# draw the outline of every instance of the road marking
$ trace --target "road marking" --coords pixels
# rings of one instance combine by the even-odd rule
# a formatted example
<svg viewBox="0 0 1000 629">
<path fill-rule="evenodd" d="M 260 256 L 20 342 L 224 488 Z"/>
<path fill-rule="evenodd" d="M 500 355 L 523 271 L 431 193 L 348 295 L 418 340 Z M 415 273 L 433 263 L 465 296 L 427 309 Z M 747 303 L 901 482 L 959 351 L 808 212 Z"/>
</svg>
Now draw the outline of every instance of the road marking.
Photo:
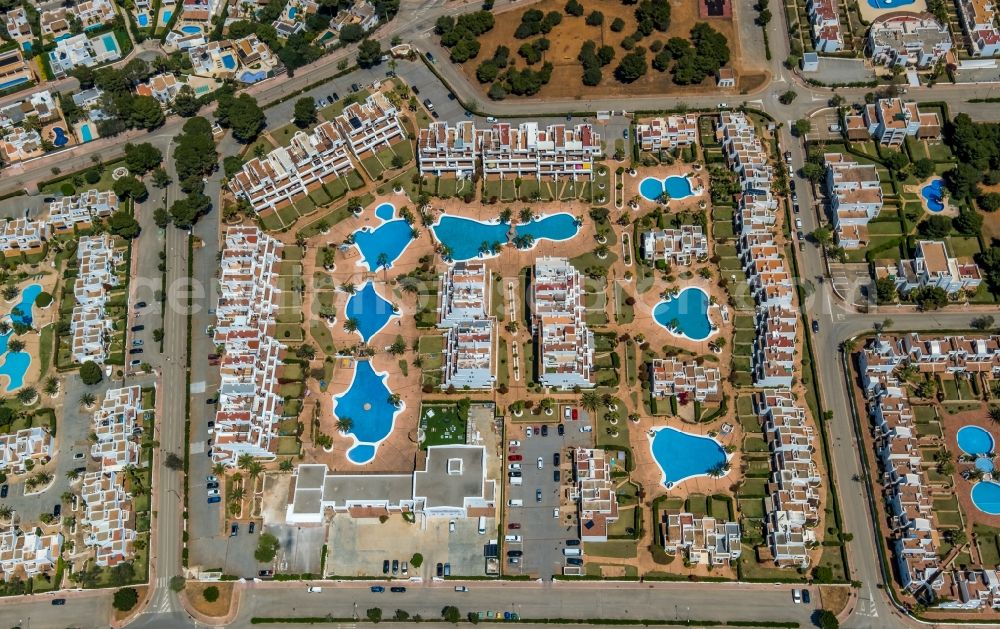
<svg viewBox="0 0 1000 629">
<path fill-rule="evenodd" d="M 193 382 L 190 387 L 190 391 L 192 394 L 199 393 L 197 394 L 204 393 L 206 389 L 206 381 L 199 381 L 197 382 Z"/>
<path fill-rule="evenodd" d="M 205 441 L 199 441 L 190 443 L 190 453 L 195 454 L 204 452 L 206 443 Z"/>
</svg>

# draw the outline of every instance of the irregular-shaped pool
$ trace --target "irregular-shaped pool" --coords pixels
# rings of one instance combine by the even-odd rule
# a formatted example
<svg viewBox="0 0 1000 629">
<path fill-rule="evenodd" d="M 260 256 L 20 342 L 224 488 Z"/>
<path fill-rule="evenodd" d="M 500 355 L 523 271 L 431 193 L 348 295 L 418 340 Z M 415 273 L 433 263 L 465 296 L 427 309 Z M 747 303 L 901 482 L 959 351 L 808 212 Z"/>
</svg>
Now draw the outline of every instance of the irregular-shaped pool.
<svg viewBox="0 0 1000 629">
<path fill-rule="evenodd" d="M 662 472 L 662 483 L 668 488 L 693 477 L 706 476 L 725 465 L 728 457 L 721 445 L 714 439 L 688 433 L 669 427 L 653 428 L 654 434 L 650 440 L 651 452 Z"/>
<path fill-rule="evenodd" d="M 444 214 L 432 228 L 435 238 L 443 245 L 449 249 L 453 261 L 462 261 L 480 257 L 492 257 L 499 248 L 508 243 L 511 227 L 510 223 L 488 222 Z M 536 244 L 540 240 L 563 241 L 573 238 L 580 230 L 575 217 L 568 213 L 556 213 L 514 226 L 514 237 L 523 236 L 531 236 Z"/>
<path fill-rule="evenodd" d="M 709 296 L 703 289 L 696 287 L 690 287 L 684 289 L 675 297 L 660 302 L 653 308 L 653 315 L 656 322 L 668 330 L 671 334 L 697 341 L 703 340 L 709 337 L 713 331 L 708 315 L 708 310 L 710 303 Z"/>
<path fill-rule="evenodd" d="M 345 433 L 354 439 L 354 445 L 347 451 L 347 457 L 352 463 L 360 465 L 367 463 L 374 459 L 378 444 L 392 432 L 396 416 L 406 407 L 402 403 L 397 407 L 388 400 L 392 393 L 386 384 L 387 374 L 375 372 L 370 361 L 358 361 L 356 365 L 352 381 L 346 392 L 334 397 L 333 413 L 337 420 L 349 419 L 352 427 Z"/>
<path fill-rule="evenodd" d="M 366 265 L 369 271 L 373 272 L 383 267 L 388 268 L 397 260 L 413 239 L 413 228 L 408 222 L 402 219 L 393 220 L 383 219 L 388 221 L 373 229 L 368 227 L 355 231 L 353 235 L 355 245 L 363 257 L 360 263 Z M 377 215 L 382 218 L 378 213 L 383 206 L 376 210 Z M 391 212 L 393 207 L 386 203 L 389 207 Z"/>
<path fill-rule="evenodd" d="M 658 201 L 664 192 L 672 199 L 683 199 L 694 194 L 690 181 L 687 177 L 677 176 L 670 176 L 661 180 L 653 177 L 646 177 L 640 182 L 639 191 L 641 196 L 650 201 Z"/>
<path fill-rule="evenodd" d="M 357 292 L 348 299 L 345 310 L 346 318 L 355 320 L 357 325 L 356 331 L 366 343 L 387 324 L 390 319 L 399 315 L 394 311 L 391 303 L 376 292 L 373 282 L 369 281 Z"/>
</svg>

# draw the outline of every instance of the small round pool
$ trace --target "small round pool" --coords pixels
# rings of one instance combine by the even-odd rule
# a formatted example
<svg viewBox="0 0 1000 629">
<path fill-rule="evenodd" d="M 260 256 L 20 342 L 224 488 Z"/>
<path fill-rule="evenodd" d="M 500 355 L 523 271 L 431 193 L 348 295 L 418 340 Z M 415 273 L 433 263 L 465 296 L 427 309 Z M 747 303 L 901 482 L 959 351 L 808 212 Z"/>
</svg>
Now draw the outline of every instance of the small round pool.
<svg viewBox="0 0 1000 629">
<path fill-rule="evenodd" d="M 995 468 L 994 464 L 992 460 L 986 457 L 978 457 L 975 461 L 974 465 L 976 469 L 984 473 L 992 473 Z"/>
<path fill-rule="evenodd" d="M 959 448 L 965 453 L 973 456 L 986 454 L 994 451 L 994 440 L 991 434 L 984 429 L 977 426 L 968 425 L 963 427 L 957 432 L 956 437 Z"/>
<path fill-rule="evenodd" d="M 669 176 L 662 180 L 651 177 L 647 177 L 640 182 L 639 191 L 641 196 L 650 201 L 658 201 L 665 192 L 670 199 L 682 199 L 693 195 L 693 191 L 688 177 L 674 176 Z"/>
<path fill-rule="evenodd" d="M 973 486 L 971 493 L 971 498 L 974 505 L 981 511 L 989 515 L 1000 515 L 1000 484 L 992 481 L 980 482 Z"/>
<path fill-rule="evenodd" d="M 941 212 L 944 208 L 943 179 L 937 178 L 921 188 L 921 194 L 929 210 L 934 213 Z"/>
<path fill-rule="evenodd" d="M 395 212 L 395 208 L 393 204 L 389 203 L 383 203 L 376 208 L 375 213 L 378 218 L 384 221 L 389 221 L 393 219 Z"/>
</svg>

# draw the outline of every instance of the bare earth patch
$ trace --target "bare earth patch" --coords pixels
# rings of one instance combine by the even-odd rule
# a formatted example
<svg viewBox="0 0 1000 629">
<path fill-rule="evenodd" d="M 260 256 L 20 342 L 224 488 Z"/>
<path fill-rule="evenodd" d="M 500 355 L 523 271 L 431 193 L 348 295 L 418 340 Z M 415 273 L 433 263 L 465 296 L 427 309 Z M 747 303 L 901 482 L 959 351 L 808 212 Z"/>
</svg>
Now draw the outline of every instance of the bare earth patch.
<svg viewBox="0 0 1000 629">
<path fill-rule="evenodd" d="M 738 88 L 742 91 L 751 91 L 763 83 L 767 75 L 756 70 L 742 57 L 737 28 L 731 18 L 715 18 L 699 19 L 698 0 L 671 2 L 671 23 L 667 32 L 655 31 L 637 44 L 646 48 L 649 69 L 645 75 L 631 84 L 620 84 L 613 76 L 614 69 L 627 51 L 620 46 L 622 40 L 636 31 L 635 6 L 608 0 L 586 0 L 582 2 L 585 9 L 584 16 L 576 17 L 565 14 L 565 0 L 543 0 L 503 14 L 492 30 L 480 37 L 481 48 L 478 57 L 462 64 L 462 69 L 472 85 L 479 85 L 484 92 L 490 86 L 480 84 L 476 77 L 476 69 L 480 63 L 493 57 L 497 46 L 504 45 L 511 49 L 510 59 L 519 69 L 526 67 L 517 50 L 524 43 L 544 36 L 552 43 L 540 62 L 530 67 L 538 70 L 545 61 L 555 66 L 550 81 L 534 98 L 573 98 L 581 100 L 606 96 L 641 95 L 668 93 L 684 94 L 716 90 L 714 78 L 706 79 L 705 84 L 694 86 L 674 86 L 669 71 L 659 72 L 652 67 L 653 54 L 648 49 L 654 41 L 665 42 L 672 37 L 689 38 L 690 30 L 697 22 L 704 21 L 727 38 L 731 53 L 731 64 L 738 78 Z M 583 43 L 592 39 L 598 46 L 611 45 L 615 50 L 615 59 L 602 69 L 603 79 L 597 86 L 585 86 L 582 82 L 583 69 L 577 58 Z M 560 12 L 563 19 L 549 34 L 525 39 L 515 39 L 513 35 L 521 21 L 521 16 L 529 9 Z M 605 15 L 601 26 L 586 25 L 586 16 L 596 9 Z M 615 18 L 620 18 L 627 24 L 621 32 L 615 33 L 609 27 Z"/>
<path fill-rule="evenodd" d="M 850 588 L 847 586 L 819 586 L 822 608 L 831 612 L 836 615 L 840 614 L 846 606 L 850 595 Z"/>
<path fill-rule="evenodd" d="M 211 617 L 223 617 L 229 612 L 234 583 L 228 582 L 208 582 L 202 583 L 189 581 L 184 589 L 183 594 L 192 607 L 201 614 Z M 219 591 L 219 598 L 211 603 L 207 602 L 202 594 L 206 587 L 216 586 Z"/>
</svg>

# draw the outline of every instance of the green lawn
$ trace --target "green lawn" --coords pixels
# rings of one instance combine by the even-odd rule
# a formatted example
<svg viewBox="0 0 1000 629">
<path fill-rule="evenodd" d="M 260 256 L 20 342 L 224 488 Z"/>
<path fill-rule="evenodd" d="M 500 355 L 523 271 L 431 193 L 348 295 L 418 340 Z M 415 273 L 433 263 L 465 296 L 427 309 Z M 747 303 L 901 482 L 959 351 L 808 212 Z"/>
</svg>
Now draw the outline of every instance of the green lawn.
<svg viewBox="0 0 1000 629">
<path fill-rule="evenodd" d="M 975 524 L 973 528 L 977 541 L 984 567 L 994 568 L 1000 564 L 1000 539 L 997 538 L 1000 533 L 1000 529 L 980 524 Z"/>
<path fill-rule="evenodd" d="M 421 406 L 420 427 L 423 432 L 424 438 L 420 445 L 425 449 L 429 446 L 455 444 L 465 444 L 468 414 L 461 412 L 460 404 L 425 404 Z"/>
</svg>

